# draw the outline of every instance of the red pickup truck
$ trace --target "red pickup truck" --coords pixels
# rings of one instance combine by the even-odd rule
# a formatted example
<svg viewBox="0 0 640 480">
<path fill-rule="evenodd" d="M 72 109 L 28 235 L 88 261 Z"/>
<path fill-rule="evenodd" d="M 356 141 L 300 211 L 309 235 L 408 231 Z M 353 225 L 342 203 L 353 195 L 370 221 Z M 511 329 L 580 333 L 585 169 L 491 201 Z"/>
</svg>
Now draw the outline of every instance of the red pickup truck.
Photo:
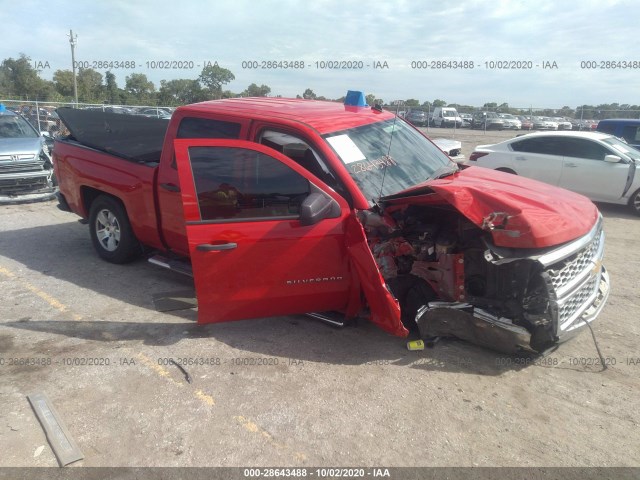
<svg viewBox="0 0 640 480">
<path fill-rule="evenodd" d="M 459 167 L 412 125 L 388 111 L 365 105 L 359 92 L 350 92 L 345 103 L 273 98 L 246 98 L 211 101 L 177 108 L 170 121 L 95 111 L 57 109 L 71 135 L 55 141 L 54 163 L 60 189 L 60 207 L 87 219 L 96 252 L 107 261 L 123 264 L 150 250 L 162 252 L 149 260 L 168 266 L 189 264 L 196 285 L 199 323 L 316 312 L 317 317 L 342 324 L 363 315 L 387 332 L 405 337 L 411 329 L 425 338 L 453 336 L 505 351 L 543 351 L 595 319 L 607 301 L 610 280 L 602 264 L 604 241 L 601 216 L 595 206 L 583 196 L 528 179 L 476 167 Z"/>
</svg>

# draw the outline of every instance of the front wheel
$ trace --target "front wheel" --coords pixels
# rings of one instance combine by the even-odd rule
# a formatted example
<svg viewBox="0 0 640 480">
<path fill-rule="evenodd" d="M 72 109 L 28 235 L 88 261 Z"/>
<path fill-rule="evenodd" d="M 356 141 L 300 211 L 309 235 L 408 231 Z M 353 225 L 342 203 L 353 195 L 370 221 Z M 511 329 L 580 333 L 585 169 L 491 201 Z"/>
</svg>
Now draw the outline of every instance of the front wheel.
<svg viewBox="0 0 640 480">
<path fill-rule="evenodd" d="M 141 251 L 140 245 L 134 234 L 124 207 L 119 201 L 111 197 L 102 195 L 93 202 L 90 209 L 89 222 L 92 242 L 97 253 L 100 257 L 109 262 L 119 264 L 130 262 L 138 256 Z"/>
<path fill-rule="evenodd" d="M 631 195 L 629 203 L 629 207 L 630 207 L 634 214 L 640 216 L 640 189 L 638 189 Z"/>
</svg>

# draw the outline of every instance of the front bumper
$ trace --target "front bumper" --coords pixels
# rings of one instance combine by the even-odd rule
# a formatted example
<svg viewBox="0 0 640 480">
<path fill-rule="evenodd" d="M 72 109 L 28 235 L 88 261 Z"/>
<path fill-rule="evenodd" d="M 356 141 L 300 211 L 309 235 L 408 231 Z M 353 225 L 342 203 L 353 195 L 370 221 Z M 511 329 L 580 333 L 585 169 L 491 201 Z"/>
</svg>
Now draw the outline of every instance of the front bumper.
<svg viewBox="0 0 640 480">
<path fill-rule="evenodd" d="M 42 169 L 37 171 L 20 171 L 8 173 L 0 173 L 0 204 L 5 203 L 13 203 L 17 201 L 26 202 L 43 200 L 52 197 L 57 190 L 53 181 L 53 169 Z"/>
<path fill-rule="evenodd" d="M 544 266 L 544 277 L 549 289 L 550 309 L 553 314 L 556 327 L 556 336 L 560 341 L 568 338 L 597 317 L 606 303 L 610 290 L 610 278 L 602 263 L 604 254 L 605 236 L 602 225 L 601 216 L 593 229 L 585 236 L 546 255 L 542 256 L 539 260 Z"/>
<path fill-rule="evenodd" d="M 603 266 L 600 279 L 597 285 L 597 289 L 592 293 L 587 301 L 583 304 L 582 313 L 576 316 L 569 322 L 558 326 L 558 337 L 559 341 L 565 341 L 571 338 L 589 323 L 596 319 L 605 305 L 608 299 L 610 291 L 610 281 L 608 273 Z"/>
</svg>

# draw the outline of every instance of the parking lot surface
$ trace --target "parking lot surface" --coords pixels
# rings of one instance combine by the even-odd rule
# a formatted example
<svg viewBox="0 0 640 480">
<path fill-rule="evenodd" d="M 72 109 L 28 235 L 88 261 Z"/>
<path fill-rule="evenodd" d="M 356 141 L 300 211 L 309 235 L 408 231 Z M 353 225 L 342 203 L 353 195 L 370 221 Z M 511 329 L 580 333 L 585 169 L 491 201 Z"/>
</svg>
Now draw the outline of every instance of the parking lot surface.
<svg viewBox="0 0 640 480">
<path fill-rule="evenodd" d="M 46 392 L 85 456 L 76 466 L 640 466 L 640 303 L 637 299 L 640 221 L 621 207 L 602 206 L 607 236 L 605 263 L 611 275 L 612 292 L 607 306 L 592 328 L 607 366 L 604 370 L 588 329 L 544 358 L 517 359 L 458 341 L 443 340 L 430 350 L 408 352 L 405 340 L 388 335 L 362 320 L 358 326 L 337 330 L 302 315 L 200 326 L 193 309 L 158 312 L 152 300 L 167 293 L 182 296 L 193 287 L 190 279 L 140 261 L 122 266 L 105 263 L 93 253 L 87 227 L 49 202 L 0 208 L 0 429 L 0 466 L 57 466 L 56 459 L 26 397 L 34 392 Z M 464 143 L 466 152 L 495 135 L 515 135 L 511 132 L 488 133 L 456 131 L 456 135 L 475 135 Z M 190 384 L 176 362 L 190 375 Z"/>
</svg>

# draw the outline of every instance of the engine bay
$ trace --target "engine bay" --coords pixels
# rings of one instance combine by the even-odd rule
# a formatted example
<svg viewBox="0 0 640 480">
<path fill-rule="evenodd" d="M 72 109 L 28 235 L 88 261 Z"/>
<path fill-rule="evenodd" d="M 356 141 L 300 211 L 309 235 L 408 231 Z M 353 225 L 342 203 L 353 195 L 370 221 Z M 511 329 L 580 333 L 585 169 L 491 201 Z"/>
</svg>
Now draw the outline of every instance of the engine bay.
<svg viewBox="0 0 640 480">
<path fill-rule="evenodd" d="M 410 205 L 391 205 L 384 210 L 360 211 L 360 220 L 364 227 L 369 246 L 387 286 L 400 304 L 402 321 L 408 330 L 425 338 L 452 336 L 510 353 L 525 351 L 539 352 L 553 343 L 550 292 L 541 266 L 535 259 L 524 257 L 520 258 L 500 259 L 491 249 L 491 233 L 478 227 L 452 207 L 445 205 Z"/>
</svg>

